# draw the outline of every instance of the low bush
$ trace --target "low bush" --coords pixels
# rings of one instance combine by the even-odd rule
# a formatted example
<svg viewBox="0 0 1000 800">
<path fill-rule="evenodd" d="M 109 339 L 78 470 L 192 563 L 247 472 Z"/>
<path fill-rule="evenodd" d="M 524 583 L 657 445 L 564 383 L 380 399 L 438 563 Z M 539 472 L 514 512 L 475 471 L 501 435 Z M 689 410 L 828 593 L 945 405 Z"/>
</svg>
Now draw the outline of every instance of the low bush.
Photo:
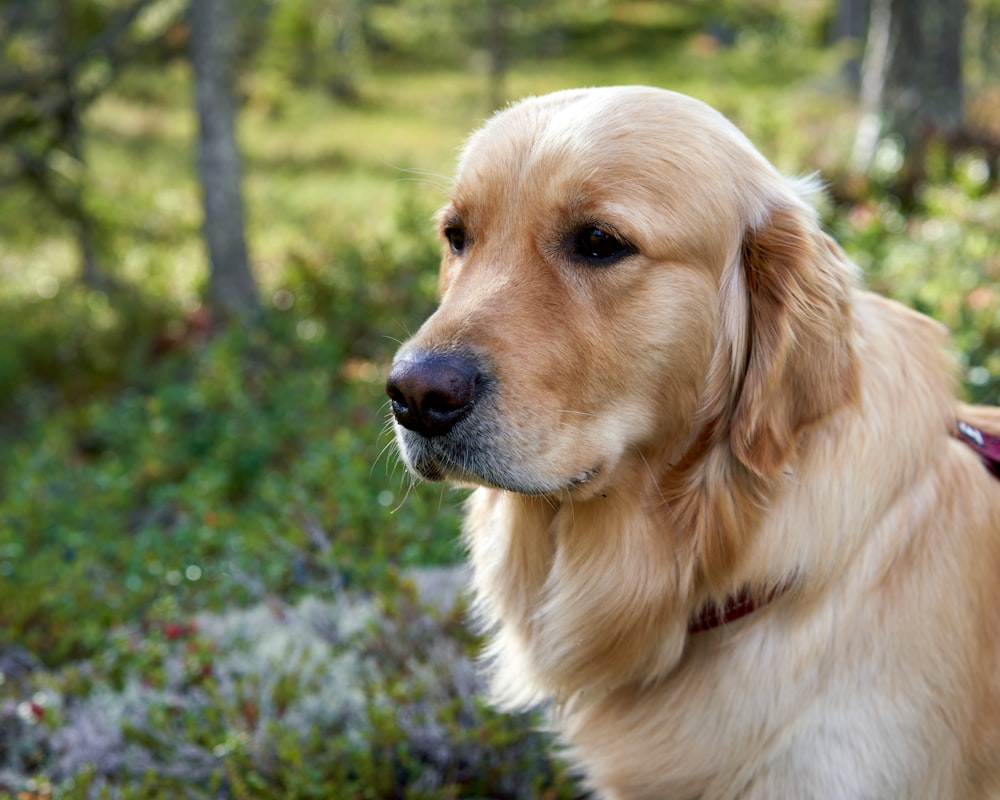
<svg viewBox="0 0 1000 800">
<path fill-rule="evenodd" d="M 989 191 L 991 173 L 995 183 L 1000 164 L 991 165 L 972 153 L 957 161 L 953 171 L 937 182 L 922 186 L 916 207 L 904 210 L 892 195 L 878 192 L 831 211 L 829 224 L 833 234 L 862 269 L 864 282 L 870 287 L 942 322 L 952 337 L 954 351 L 961 367 L 958 377 L 966 396 L 975 403 L 1000 404 L 1000 268 L 1000 191 Z"/>
<path fill-rule="evenodd" d="M 345 591 L 333 602 L 307 597 L 292 606 L 277 600 L 223 613 L 186 617 L 170 598 L 157 602 L 142 630 L 131 625 L 111 632 L 99 657 L 24 683 L 0 710 L 0 789 L 41 792 L 41 787 L 58 787 L 58 797 L 73 800 L 95 798 L 260 798 L 286 797 L 317 800 L 407 798 L 569 798 L 581 796 L 568 774 L 547 755 L 551 747 L 536 718 L 498 714 L 482 704 L 480 680 L 469 656 L 470 640 L 453 614 L 443 618 L 426 612 L 405 585 L 387 601 Z M 46 777 L 23 778 L 42 768 Z"/>
<path fill-rule="evenodd" d="M 19 643 L 52 667 L 101 651 L 109 627 L 143 617 L 155 599 L 170 595 L 189 611 L 250 602 L 272 592 L 293 599 L 306 592 L 362 583 L 374 587 L 395 567 L 455 560 L 457 503 L 444 501 L 441 488 L 414 488 L 397 461 L 387 422 L 383 385 L 387 361 L 396 344 L 382 332 L 407 329 L 398 309 L 423 316 L 433 301 L 433 246 L 426 231 L 419 240 L 406 208 L 389 242 L 343 247 L 329 263 L 294 256 L 258 327 L 215 333 L 200 309 L 186 314 L 163 305 L 153 314 L 135 297 L 113 298 L 76 286 L 47 301 L 14 309 L 21 324 L 7 328 L 8 383 L 0 399 L 11 429 L 0 472 L 0 642 Z"/>
</svg>

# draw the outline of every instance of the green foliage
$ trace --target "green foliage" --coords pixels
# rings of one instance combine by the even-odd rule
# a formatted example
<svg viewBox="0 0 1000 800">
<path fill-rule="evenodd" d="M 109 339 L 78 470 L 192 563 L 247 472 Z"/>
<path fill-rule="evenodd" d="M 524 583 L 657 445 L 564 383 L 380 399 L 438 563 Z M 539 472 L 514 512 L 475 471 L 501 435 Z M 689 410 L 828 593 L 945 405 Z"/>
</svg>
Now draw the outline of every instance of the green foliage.
<svg viewBox="0 0 1000 800">
<path fill-rule="evenodd" d="M 44 655 L 50 664 L 94 653 L 115 621 L 133 617 L 166 592 L 193 608 L 243 601 L 264 591 L 296 594 L 317 575 L 344 583 L 383 577 L 389 566 L 454 558 L 455 511 L 440 507 L 439 491 L 411 491 L 401 469 L 396 470 L 385 425 L 381 364 L 395 345 L 381 333 L 394 327 L 400 307 L 427 313 L 426 261 L 421 268 L 400 266 L 393 281 L 371 279 L 397 245 L 430 256 L 428 247 L 407 241 L 404 222 L 394 244 L 363 253 L 345 246 L 335 271 L 298 259 L 289 264 L 286 284 L 274 294 L 284 310 L 274 309 L 260 329 L 213 335 L 196 320 L 114 313 L 105 296 L 82 289 L 60 294 L 44 314 L 25 314 L 26 327 L 9 329 L 7 380 L 7 402 L 32 432 L 6 452 L 0 513 L 0 617 L 6 637 Z M 77 336 L 57 339 L 56 320 L 80 322 Z M 96 306 L 110 319 L 94 319 Z M 93 610 L 80 620 L 81 607 Z"/>
<path fill-rule="evenodd" d="M 261 63 L 286 80 L 299 85 L 320 86 L 337 96 L 349 99 L 356 97 L 358 80 L 367 63 L 367 49 L 365 45 L 364 20 L 367 4 L 361 0 L 326 0 L 320 3 L 313 0 L 287 0 L 273 6 L 267 19 Z"/>
<path fill-rule="evenodd" d="M 834 235 L 864 271 L 866 283 L 878 292 L 892 296 L 942 322 L 952 335 L 955 349 L 963 368 L 961 378 L 971 401 L 993 404 L 1000 402 L 1000 294 L 996 289 L 1000 274 L 1000 194 L 986 191 L 987 165 L 979 155 L 971 154 L 959 160 L 945 180 L 923 186 L 916 207 L 904 214 L 896 197 L 877 193 L 839 210 L 830 220 Z"/>
</svg>

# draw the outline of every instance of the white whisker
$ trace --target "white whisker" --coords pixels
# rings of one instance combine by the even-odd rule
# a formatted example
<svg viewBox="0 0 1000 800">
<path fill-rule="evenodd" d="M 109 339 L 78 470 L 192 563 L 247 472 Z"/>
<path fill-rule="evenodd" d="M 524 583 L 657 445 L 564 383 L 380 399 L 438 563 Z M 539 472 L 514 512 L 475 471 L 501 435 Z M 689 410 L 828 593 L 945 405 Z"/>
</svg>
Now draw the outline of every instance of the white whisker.
<svg viewBox="0 0 1000 800">
<path fill-rule="evenodd" d="M 438 188 L 447 190 L 452 188 L 454 184 L 454 180 L 451 176 L 427 170 L 423 170 L 414 168 L 406 168 L 386 162 L 382 163 L 390 168 L 414 177 L 398 178 L 396 183 L 407 182 L 413 182 L 420 183 Z"/>
</svg>

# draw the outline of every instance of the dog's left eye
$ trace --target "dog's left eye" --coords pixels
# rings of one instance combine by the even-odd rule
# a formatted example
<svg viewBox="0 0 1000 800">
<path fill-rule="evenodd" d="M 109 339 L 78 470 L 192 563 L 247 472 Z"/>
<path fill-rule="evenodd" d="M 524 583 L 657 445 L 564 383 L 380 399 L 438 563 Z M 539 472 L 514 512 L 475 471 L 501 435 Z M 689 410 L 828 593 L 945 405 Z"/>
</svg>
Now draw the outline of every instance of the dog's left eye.
<svg viewBox="0 0 1000 800">
<path fill-rule="evenodd" d="M 444 228 L 443 235 L 447 242 L 452 253 L 458 255 L 462 253 L 466 245 L 466 235 L 463 228 L 455 225 Z"/>
<path fill-rule="evenodd" d="M 634 252 L 634 248 L 613 234 L 598 226 L 585 226 L 577 231 L 573 237 L 570 248 L 572 256 L 594 262 L 605 262 L 619 259 Z"/>
</svg>

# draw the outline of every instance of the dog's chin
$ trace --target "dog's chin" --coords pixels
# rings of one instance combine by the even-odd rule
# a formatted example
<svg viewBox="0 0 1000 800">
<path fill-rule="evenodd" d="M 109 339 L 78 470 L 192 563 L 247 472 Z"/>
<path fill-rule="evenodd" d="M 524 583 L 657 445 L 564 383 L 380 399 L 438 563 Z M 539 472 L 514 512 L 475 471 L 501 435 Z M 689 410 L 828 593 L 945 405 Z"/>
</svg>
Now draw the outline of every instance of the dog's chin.
<svg viewBox="0 0 1000 800">
<path fill-rule="evenodd" d="M 404 463 L 412 474 L 419 479 L 435 482 L 446 481 L 460 486 L 493 488 L 528 496 L 566 495 L 579 499 L 599 492 L 604 481 L 605 471 L 599 463 L 586 469 L 570 470 L 563 474 L 546 475 L 518 467 L 512 459 L 492 457 L 482 451 L 461 450 L 404 432 L 397 440 Z"/>
</svg>

